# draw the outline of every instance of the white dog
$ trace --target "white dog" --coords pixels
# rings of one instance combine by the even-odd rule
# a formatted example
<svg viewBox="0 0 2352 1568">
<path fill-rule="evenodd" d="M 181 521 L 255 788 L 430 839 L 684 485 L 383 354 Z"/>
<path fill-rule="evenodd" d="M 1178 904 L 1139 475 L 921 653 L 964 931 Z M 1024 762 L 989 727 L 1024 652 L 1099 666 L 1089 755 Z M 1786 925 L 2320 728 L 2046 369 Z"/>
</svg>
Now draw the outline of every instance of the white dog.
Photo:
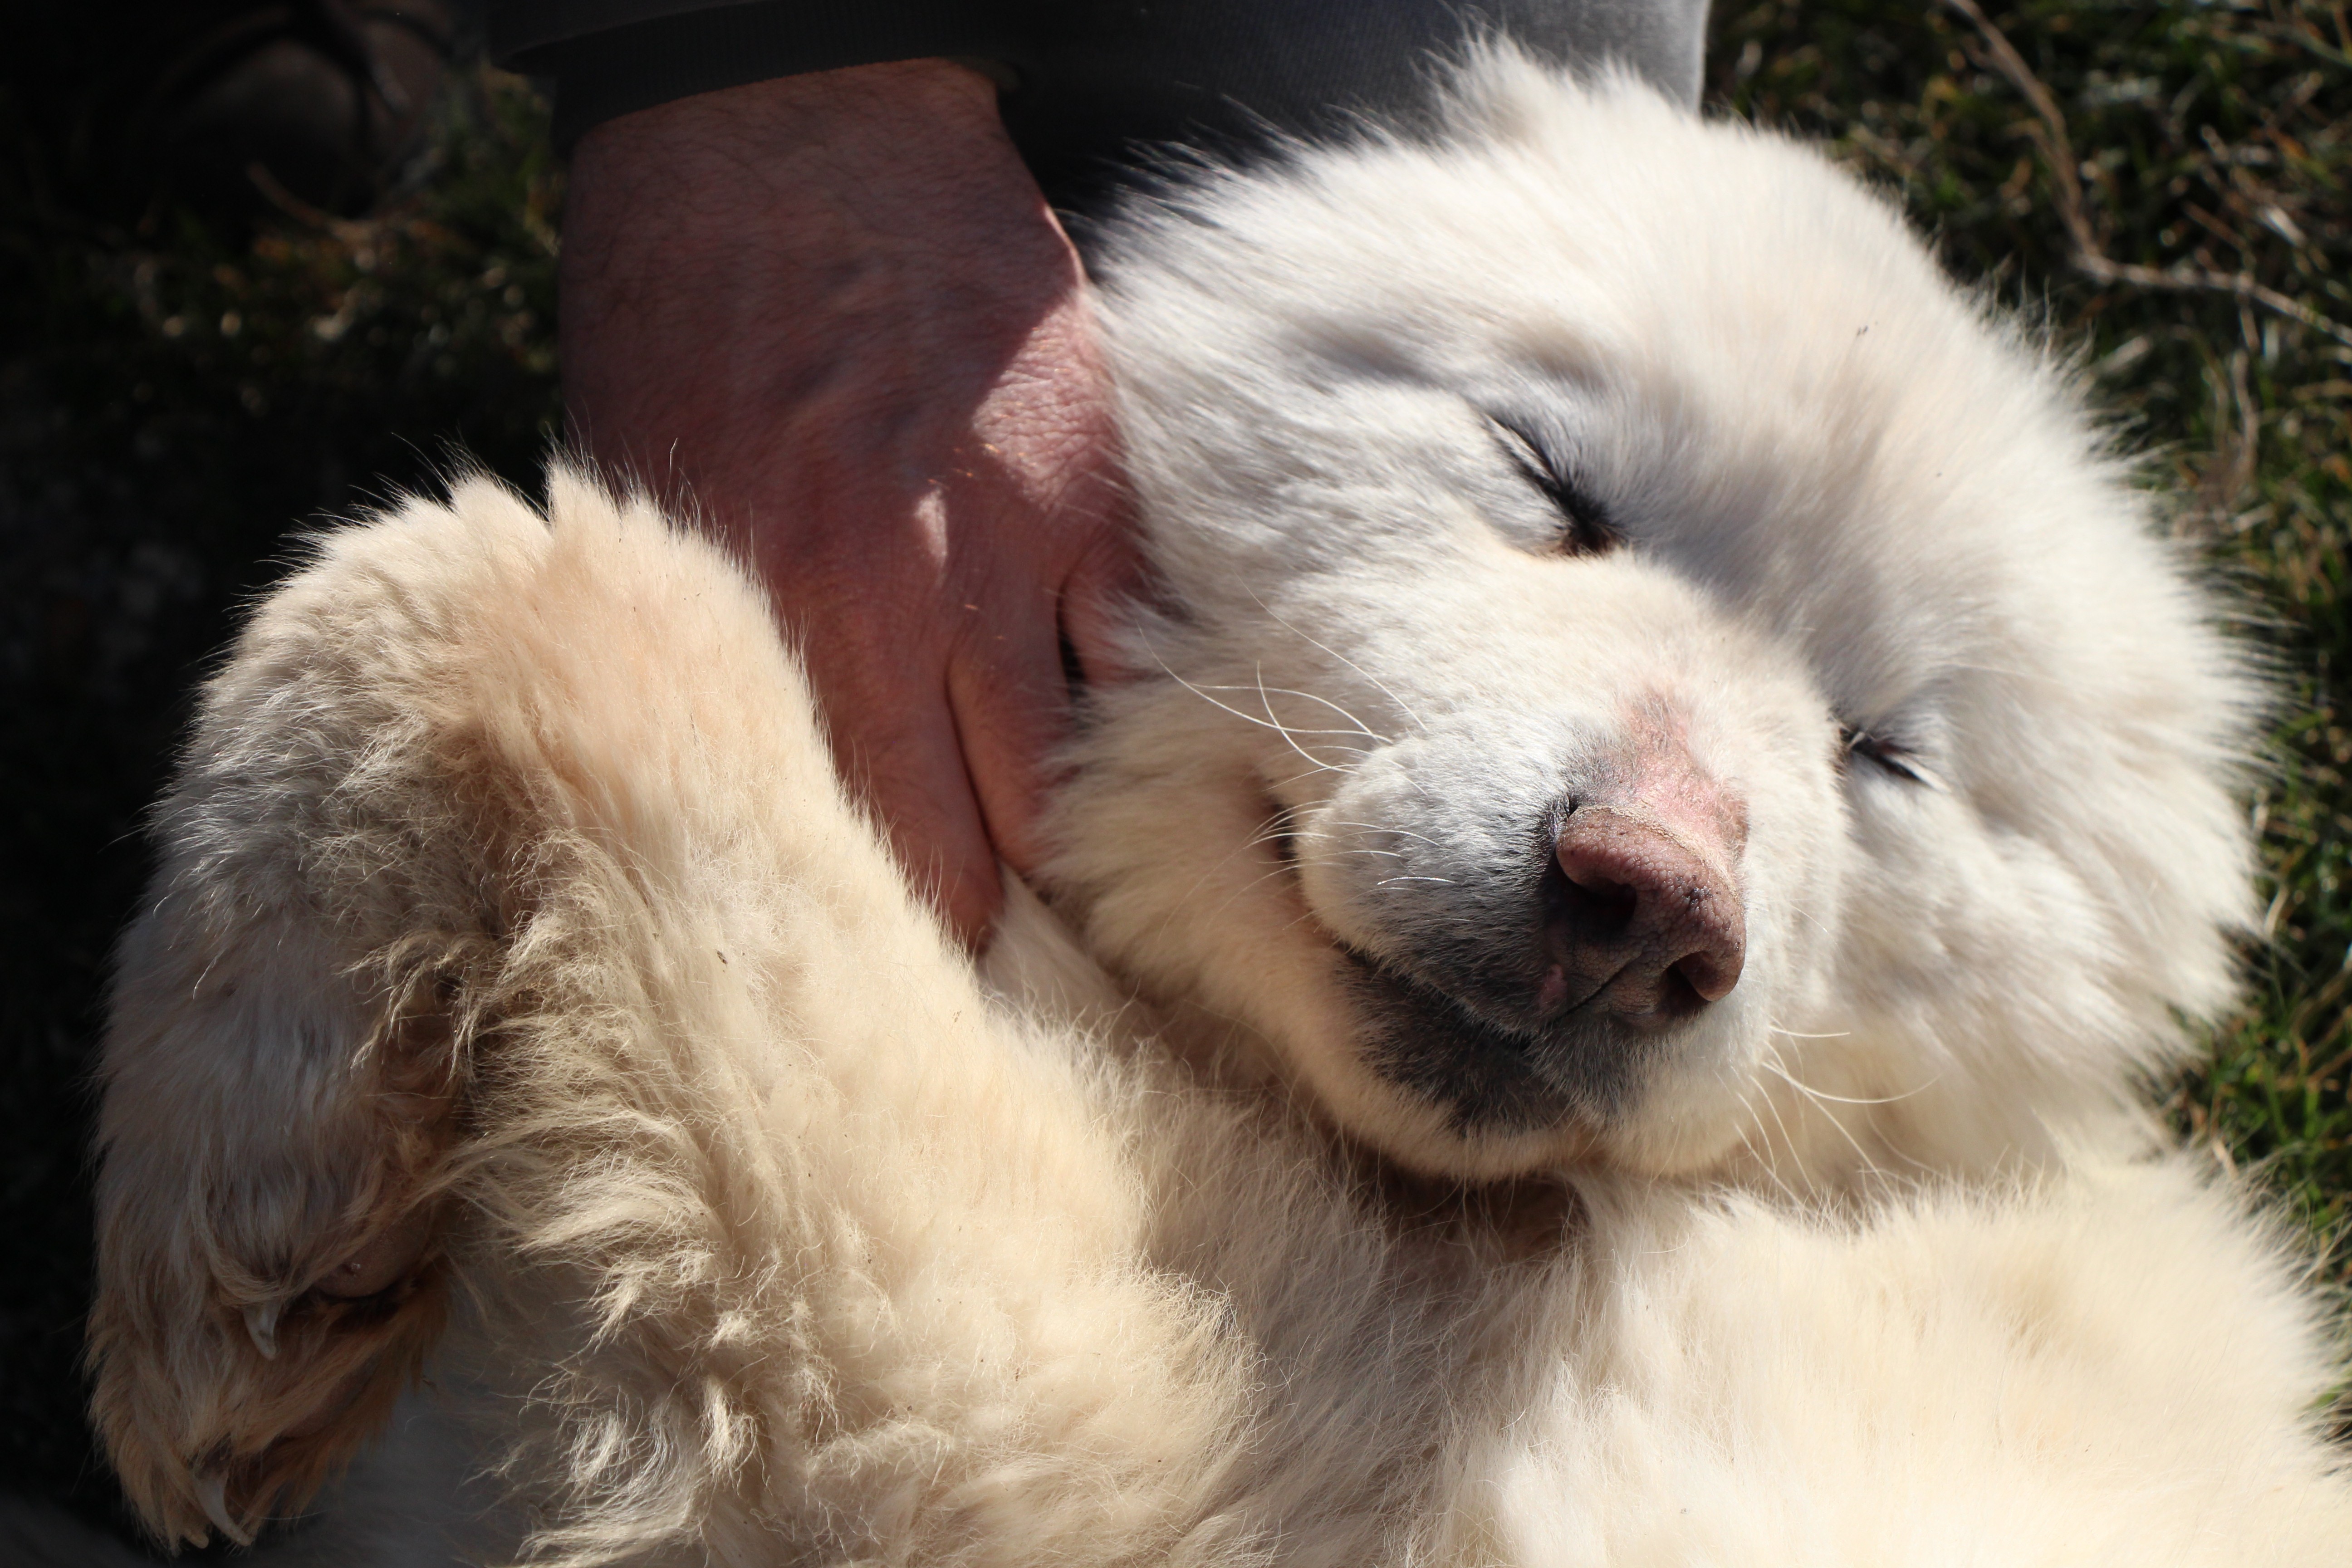
<svg viewBox="0 0 2352 1568">
<path fill-rule="evenodd" d="M 1303 153 L 1278 172 L 1211 178 L 1129 218 L 1103 272 L 1129 460 L 1160 599 L 1137 616 L 1133 681 L 1095 694 L 1042 902 L 1020 897 L 982 976 L 941 936 L 830 770 L 810 700 L 756 590 L 713 548 L 561 472 L 543 516 L 487 480 L 335 535 L 258 611 L 206 699 L 162 827 L 157 886 L 126 946 L 107 1063 L 97 1410 L 129 1491 L 163 1537 L 242 1536 L 300 1504 L 372 1440 L 420 1370 L 437 1391 L 345 1495 L 346 1523 L 283 1548 L 337 1564 L 510 1552 L 565 1563 L 2340 1563 L 2352 1550 L 2352 1487 L 2317 1427 L 2332 1359 L 2287 1250 L 2160 1146 L 2137 1089 L 2229 995 L 2251 864 L 2236 777 L 2260 694 L 2061 370 L 1943 279 L 1893 212 L 1800 146 L 1689 117 L 1621 78 L 1581 88 L 1497 54 L 1465 74 L 1443 133 Z M 507 1501 L 483 1517 L 437 1473 L 472 1451 Z"/>
</svg>

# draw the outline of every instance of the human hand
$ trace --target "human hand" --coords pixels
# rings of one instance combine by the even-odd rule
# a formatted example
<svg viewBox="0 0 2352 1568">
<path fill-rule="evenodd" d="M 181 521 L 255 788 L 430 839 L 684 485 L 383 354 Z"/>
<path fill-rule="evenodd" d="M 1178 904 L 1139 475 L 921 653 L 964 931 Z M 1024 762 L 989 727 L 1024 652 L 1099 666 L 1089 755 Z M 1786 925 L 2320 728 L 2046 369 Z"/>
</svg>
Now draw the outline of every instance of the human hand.
<svg viewBox="0 0 2352 1568">
<path fill-rule="evenodd" d="M 1135 570 L 1119 517 L 1113 424 L 1080 262 L 999 123 L 992 84 L 967 68 L 931 59 L 815 73 L 702 95 L 620 118 L 592 131 L 574 153 L 562 262 L 561 343 L 567 408 L 593 454 L 688 504 L 742 552 L 766 584 L 825 710 L 837 763 L 886 824 L 898 854 L 965 942 L 982 946 L 1002 898 L 996 864 L 1034 867 L 1039 801 L 1069 714 L 1064 643 L 1090 679 L 1109 674 L 1106 618 Z"/>
</svg>

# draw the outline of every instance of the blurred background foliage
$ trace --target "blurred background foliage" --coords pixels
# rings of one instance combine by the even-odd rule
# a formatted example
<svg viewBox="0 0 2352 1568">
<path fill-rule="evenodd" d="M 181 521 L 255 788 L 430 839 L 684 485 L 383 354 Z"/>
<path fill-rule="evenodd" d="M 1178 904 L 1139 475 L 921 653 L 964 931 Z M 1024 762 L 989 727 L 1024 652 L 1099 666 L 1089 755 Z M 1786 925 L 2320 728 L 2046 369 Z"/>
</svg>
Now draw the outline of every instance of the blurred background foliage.
<svg viewBox="0 0 2352 1568">
<path fill-rule="evenodd" d="M 553 362 L 554 268 L 562 182 L 541 101 L 518 79 L 475 72 L 446 84 L 425 146 L 370 216 L 340 218 L 280 195 L 257 221 L 197 217 L 148 189 L 89 121 L 118 113 L 115 41 L 139 8 L 96 4 L 46 8 L 13 33 L 0 100 L 0 1202 L 16 1252 L 0 1276 L 0 1488 L 65 1498 L 96 1517 L 112 1509 L 112 1490 L 82 1431 L 79 1342 L 89 1267 L 89 1082 L 107 955 L 144 878 L 140 815 L 158 792 L 195 681 L 230 634 L 237 609 L 294 559 L 299 531 L 434 479 L 457 451 L 529 487 L 559 427 Z"/>
<path fill-rule="evenodd" d="M 458 450 L 527 486 L 560 426 L 553 374 L 554 261 L 562 183 L 540 100 L 519 80 L 469 70 L 446 85 L 421 152 L 370 215 L 337 217 L 278 193 L 257 223 L 203 221 L 124 183 L 103 146 L 122 33 L 112 7 L 91 4 L 28 21 L 0 84 L 0 1203 L 18 1253 L 0 1277 L 0 1489 L 49 1495 L 101 1518 L 113 1498 L 79 1422 L 79 1320 L 88 1282 L 88 1074 L 106 956 L 144 870 L 137 834 L 199 677 L 247 600 L 293 558 L 295 532 L 432 477 Z M 2248 948 L 2249 1001 L 2213 1037 L 2210 1064 L 2158 1090 L 2183 1132 L 2223 1164 L 2257 1170 L 2330 1243 L 2352 1201 L 2352 1045 L 2343 1020 L 2352 963 L 2345 555 L 2352 498 L 2352 39 L 2342 4 L 1952 0 L 1718 0 L 1709 77 L 1710 108 L 1806 135 L 1905 206 L 1956 272 L 2044 321 L 2134 441 L 2149 448 L 2179 537 L 2238 588 L 2250 633 L 2272 652 L 2281 715 L 2257 784 L 2268 913 Z"/>
</svg>

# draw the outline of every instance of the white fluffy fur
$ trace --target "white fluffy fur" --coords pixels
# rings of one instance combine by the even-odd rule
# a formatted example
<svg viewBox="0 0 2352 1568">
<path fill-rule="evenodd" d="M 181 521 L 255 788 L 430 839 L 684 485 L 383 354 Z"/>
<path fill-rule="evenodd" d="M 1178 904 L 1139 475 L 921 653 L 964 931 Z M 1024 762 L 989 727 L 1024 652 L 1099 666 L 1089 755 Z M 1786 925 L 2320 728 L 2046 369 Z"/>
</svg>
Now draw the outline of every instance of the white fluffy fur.
<svg viewBox="0 0 2352 1568">
<path fill-rule="evenodd" d="M 542 514 L 486 480 L 334 535 L 258 611 L 215 681 L 161 826 L 156 890 L 124 949 L 104 1109 L 98 1412 L 131 1493 L 166 1538 L 243 1533 L 299 1504 L 370 1442 L 418 1368 L 434 1384 L 284 1561 L 391 1564 L 520 1552 L 562 1563 L 2315 1563 L 2343 1559 L 2352 1493 L 2315 1424 L 2333 1362 L 2292 1262 L 2232 1196 L 2160 1152 L 2132 1085 L 2183 1049 L 2176 1018 L 2224 1002 L 2248 858 L 2231 771 L 2252 690 L 2058 374 L 1945 282 L 1893 216 L 1800 147 L 1690 119 L 1622 79 L 1583 89 L 1498 57 L 1465 77 L 1445 136 L 1306 154 L 1287 173 L 1213 180 L 1128 222 L 1106 274 L 1129 452 L 1163 603 L 1138 623 L 1135 680 L 1101 696 L 1063 796 L 1047 904 L 1018 894 L 983 977 L 941 937 L 830 771 L 810 699 L 757 592 L 711 547 L 561 472 Z M 1494 835 L 1649 723 L 1747 806 L 1748 973 L 1613 1101 L 1539 1128 L 1481 1133 L 1371 1069 L 1338 943 L 1382 953 L 1456 920 Z M 1573 559 L 1478 412 L 1505 404 L 1557 431 L 1630 547 Z M 1840 721 L 1898 740 L 1930 784 L 1836 759 Z M 460 1492 L 441 1418 L 467 1423 L 502 1505 Z M 357 1302 L 318 1289 L 352 1258 L 390 1283 Z"/>
</svg>

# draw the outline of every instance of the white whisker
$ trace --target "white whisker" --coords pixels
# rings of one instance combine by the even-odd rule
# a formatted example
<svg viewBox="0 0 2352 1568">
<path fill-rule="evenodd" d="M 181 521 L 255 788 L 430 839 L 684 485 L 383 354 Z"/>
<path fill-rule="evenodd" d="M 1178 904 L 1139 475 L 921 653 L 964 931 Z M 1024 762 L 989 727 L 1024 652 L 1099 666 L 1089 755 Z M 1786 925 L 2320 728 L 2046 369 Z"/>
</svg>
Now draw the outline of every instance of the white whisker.
<svg viewBox="0 0 2352 1568">
<path fill-rule="evenodd" d="M 1730 1081 L 1720 1068 L 1717 1073 L 1718 1083 L 1727 1087 L 1745 1112 L 1744 1121 L 1736 1125 L 1735 1131 L 1743 1147 L 1760 1170 L 1792 1205 L 1801 1202 L 1798 1194 L 1779 1173 L 1769 1150 L 1759 1151 L 1750 1134 L 1750 1128 L 1759 1135 L 1764 1134 L 1762 1123 L 1746 1089 Z"/>
<path fill-rule="evenodd" d="M 1293 730 L 1282 722 L 1275 712 L 1270 699 L 1263 684 L 1262 676 L 1262 666 L 1258 666 L 1259 676 L 1257 689 L 1262 707 L 1267 717 L 1293 751 L 1310 763 L 1330 771 L 1341 771 L 1334 765 L 1324 763 L 1305 749 L 1297 739 Z M 1315 731 L 1298 731 L 1307 733 Z"/>
<path fill-rule="evenodd" d="M 1354 827 L 1415 839 L 1442 850 L 1444 847 L 1441 841 L 1424 835 L 1391 825 L 1349 821 L 1336 821 L 1331 826 L 1342 827 Z"/>
<path fill-rule="evenodd" d="M 1428 726 L 1412 708 L 1388 686 L 1364 670 L 1353 661 L 1293 626 L 1268 606 L 1254 589 L 1249 589 L 1251 597 L 1267 616 L 1285 629 L 1355 671 L 1385 695 L 1423 731 L 1426 732 Z"/>
<path fill-rule="evenodd" d="M 1925 1092 L 1941 1080 L 1941 1073 L 1915 1089 L 1889 1096 L 1872 1098 L 1845 1097 L 1815 1089 L 1804 1083 L 1788 1071 L 1777 1050 L 1771 1050 L 1759 1062 L 1799 1091 L 1818 1101 L 1864 1107 L 1896 1103 Z M 1842 1035 L 1805 1035 L 1772 1028 L 1769 1032 L 1802 1039 L 1825 1039 L 1848 1037 Z"/>
<path fill-rule="evenodd" d="M 1882 1173 L 1874 1159 L 1839 1117 L 1825 1110 L 1821 1113 L 1847 1142 L 1856 1155 L 1862 1170 L 1872 1174 Z M 1830 1100 L 1837 1098 L 1820 1095 L 1811 1090 L 1788 1072 L 1776 1049 L 1769 1047 L 1759 1058 L 1759 1064 L 1816 1101 Z"/>
<path fill-rule="evenodd" d="M 1318 772 L 1341 772 L 1346 770 L 1312 756 L 1292 738 L 1292 731 L 1272 717 L 1262 719 L 1220 700 L 1205 689 L 1186 679 L 1160 658 L 1160 668 L 1175 682 L 1218 710 L 1251 724 L 1273 730 L 1282 735 L 1286 744 Z M 1349 734 L 1353 731 L 1328 731 L 1337 734 Z"/>
<path fill-rule="evenodd" d="M 1328 709 L 1355 727 L 1349 730 L 1308 730 L 1293 728 L 1299 733 L 1326 734 L 1356 734 L 1381 743 L 1391 743 L 1391 738 L 1368 727 L 1359 716 L 1343 706 L 1319 695 L 1297 689 L 1264 686 L 1262 679 L 1253 689 L 1234 685 L 1206 685 L 1197 689 L 1207 691 L 1235 691 L 1254 689 L 1264 695 L 1267 693 L 1297 697 Z"/>
<path fill-rule="evenodd" d="M 1764 1107 L 1769 1110 L 1779 1131 L 1781 1144 L 1787 1149 L 1790 1162 L 1809 1189 L 1816 1185 L 1805 1163 L 1796 1140 L 1781 1115 L 1776 1099 L 1768 1093 L 1763 1096 Z"/>
</svg>

